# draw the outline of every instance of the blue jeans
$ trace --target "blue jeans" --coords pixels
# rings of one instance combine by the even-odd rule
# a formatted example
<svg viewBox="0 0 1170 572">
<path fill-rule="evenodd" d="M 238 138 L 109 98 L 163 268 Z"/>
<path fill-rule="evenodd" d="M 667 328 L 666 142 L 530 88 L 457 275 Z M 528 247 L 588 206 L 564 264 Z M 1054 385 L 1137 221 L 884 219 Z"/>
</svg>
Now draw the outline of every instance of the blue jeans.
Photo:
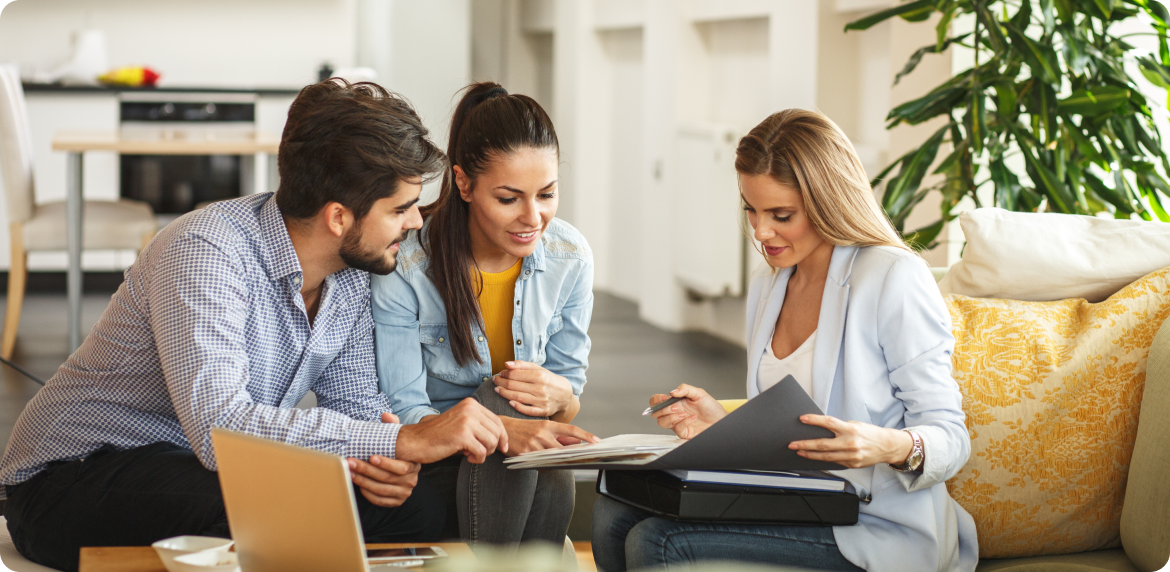
<svg viewBox="0 0 1170 572">
<path fill-rule="evenodd" d="M 816 570 L 843 571 L 853 572 L 862 570 L 847 560 L 837 547 L 831 527 L 782 526 L 778 525 L 680 522 L 654 516 L 650 513 L 603 496 L 594 504 L 592 540 L 594 558 L 600 572 L 615 572 L 650 567 L 666 567 L 703 560 L 739 561 L 801 567 Z"/>
</svg>

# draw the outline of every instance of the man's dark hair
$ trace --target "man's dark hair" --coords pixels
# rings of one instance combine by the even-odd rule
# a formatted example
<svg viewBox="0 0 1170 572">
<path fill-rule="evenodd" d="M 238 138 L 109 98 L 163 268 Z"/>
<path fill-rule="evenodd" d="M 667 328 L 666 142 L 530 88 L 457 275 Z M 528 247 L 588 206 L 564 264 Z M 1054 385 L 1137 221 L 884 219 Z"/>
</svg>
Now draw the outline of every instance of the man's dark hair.
<svg viewBox="0 0 1170 572">
<path fill-rule="evenodd" d="M 366 82 L 351 84 L 339 77 L 303 88 L 291 106 L 279 148 L 278 165 L 280 180 L 276 201 L 283 215 L 295 219 L 309 219 L 329 202 L 337 202 L 350 209 L 358 220 L 363 218 L 377 200 L 393 196 L 401 179 L 420 178 L 426 181 L 437 177 L 445 165 L 445 157 L 441 150 L 426 138 L 428 131 L 411 105 L 405 98 L 374 83 Z"/>
</svg>

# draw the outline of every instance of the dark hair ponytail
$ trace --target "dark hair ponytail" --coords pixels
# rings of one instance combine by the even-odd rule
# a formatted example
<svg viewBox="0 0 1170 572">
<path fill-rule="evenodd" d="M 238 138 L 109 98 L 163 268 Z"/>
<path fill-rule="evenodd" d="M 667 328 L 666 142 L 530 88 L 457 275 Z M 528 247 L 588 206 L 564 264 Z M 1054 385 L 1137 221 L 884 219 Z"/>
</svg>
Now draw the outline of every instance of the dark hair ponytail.
<svg viewBox="0 0 1170 572">
<path fill-rule="evenodd" d="M 452 119 L 447 153 L 449 162 L 437 201 L 421 209 L 429 223 L 420 241 L 430 260 L 430 275 L 445 304 L 449 339 L 455 360 L 461 367 L 472 361 L 484 362 L 476 350 L 472 332 L 474 326 L 484 327 L 477 300 L 483 282 L 471 270 L 477 267 L 472 254 L 469 229 L 469 204 L 462 199 L 454 178 L 454 166 L 459 166 L 470 180 L 473 189 L 477 177 L 491 161 L 524 148 L 553 149 L 559 153 L 559 144 L 550 118 L 536 101 L 525 95 L 510 95 L 498 83 L 484 82 L 467 86 Z"/>
</svg>

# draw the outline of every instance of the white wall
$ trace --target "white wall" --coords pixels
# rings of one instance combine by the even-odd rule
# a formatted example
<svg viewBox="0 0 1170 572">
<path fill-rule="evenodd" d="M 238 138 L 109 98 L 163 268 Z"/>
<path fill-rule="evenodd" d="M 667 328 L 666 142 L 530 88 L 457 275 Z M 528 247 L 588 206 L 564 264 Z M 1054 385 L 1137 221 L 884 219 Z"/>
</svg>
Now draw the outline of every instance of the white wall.
<svg viewBox="0 0 1170 572">
<path fill-rule="evenodd" d="M 99 3 L 82 0 L 20 0 L 7 6 L 0 15 L 0 62 L 17 61 L 25 73 L 51 70 L 71 56 L 70 37 L 74 30 L 89 27 L 105 31 L 111 65 L 148 64 L 163 73 L 162 85 L 202 87 L 299 87 L 316 80 L 316 68 L 326 60 L 336 68 L 358 65 L 373 67 L 380 74 L 379 82 L 412 100 L 436 142 L 444 147 L 453 94 L 470 81 L 470 0 L 241 0 L 237 2 L 176 0 L 149 2 L 145 0 L 112 0 Z M 37 202 L 41 203 L 64 199 L 64 154 L 51 151 L 49 142 L 58 130 L 117 129 L 117 100 L 112 94 L 37 94 L 28 96 L 36 159 Z M 118 195 L 117 157 L 109 153 L 85 154 L 85 196 L 89 199 L 115 199 Z M 279 135 L 292 97 L 263 96 L 257 104 L 257 130 Z M 117 270 L 133 263 L 133 252 L 88 252 L 83 253 L 83 267 L 92 270 Z M 30 256 L 30 269 L 64 269 L 65 253 L 36 253 Z M 0 270 L 8 268 L 8 233 L 0 233 Z M 268 158 L 269 183 L 276 184 L 275 157 Z M 4 206 L 0 201 L 0 220 L 5 219 Z"/>
<path fill-rule="evenodd" d="M 160 85 L 199 86 L 258 86 L 299 87 L 315 80 L 317 67 L 326 60 L 336 67 L 353 66 L 356 46 L 355 0 L 101 0 L 19 0 L 5 7 L 0 18 L 0 61 L 19 61 L 24 71 L 48 71 L 70 58 L 72 32 L 88 27 L 105 31 L 110 66 L 148 65 L 161 73 Z"/>
<path fill-rule="evenodd" d="M 927 24 L 885 23 L 864 32 L 843 32 L 846 23 L 893 3 L 884 0 L 476 0 L 473 32 L 475 78 L 500 80 L 514 91 L 532 88 L 533 51 L 519 48 L 532 31 L 552 34 L 553 85 L 551 106 L 562 144 L 562 216 L 583 231 L 593 247 L 597 264 L 596 288 L 636 301 L 642 318 L 667 329 L 697 329 L 742 343 L 743 296 L 695 299 L 679 283 L 676 270 L 692 254 L 678 247 L 678 232 L 698 234 L 736 230 L 737 221 L 723 214 L 703 220 L 679 220 L 679 190 L 683 187 L 678 142 L 680 127 L 708 123 L 730 126 L 741 135 L 771 113 L 790 107 L 821 110 L 835 120 L 852 140 L 867 171 L 874 174 L 920 138 L 923 127 L 885 131 L 885 117 L 892 104 L 919 95 L 950 75 L 949 54 L 925 59 L 914 76 L 891 88 L 893 77 L 911 51 L 933 40 L 933 27 Z M 927 202 L 912 217 L 909 227 L 937 218 L 937 205 Z M 746 239 L 742 255 L 746 273 L 760 260 Z M 945 264 L 945 248 L 928 255 L 929 261 Z"/>
</svg>

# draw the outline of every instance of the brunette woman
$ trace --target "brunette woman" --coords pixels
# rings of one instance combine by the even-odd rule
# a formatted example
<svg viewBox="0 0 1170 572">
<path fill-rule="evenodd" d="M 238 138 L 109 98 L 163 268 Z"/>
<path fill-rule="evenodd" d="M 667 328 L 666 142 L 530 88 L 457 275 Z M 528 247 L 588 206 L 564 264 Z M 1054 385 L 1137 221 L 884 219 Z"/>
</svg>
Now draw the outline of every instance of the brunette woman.
<svg viewBox="0 0 1170 572">
<path fill-rule="evenodd" d="M 401 243 L 396 273 L 372 278 L 378 381 L 404 424 L 425 424 L 463 399 L 474 398 L 501 417 L 508 434 L 508 448 L 476 466 L 457 456 L 423 468 L 423 476 L 448 494 L 448 531 L 472 542 L 510 544 L 533 539 L 562 543 L 572 514 L 574 484 L 569 471 L 507 471 L 501 462 L 505 456 L 597 438 L 570 424 L 579 410 L 591 342 L 587 333 L 592 310 L 593 259 L 589 246 L 577 230 L 555 217 L 559 199 L 558 178 L 559 146 L 551 120 L 535 99 L 510 93 L 496 83 L 478 83 L 467 88 L 454 114 L 449 137 L 449 164 L 437 201 L 423 209 L 424 226 Z"/>
<path fill-rule="evenodd" d="M 592 541 L 597 567 L 608 572 L 710 559 L 753 561 L 822 570 L 889 572 L 909 570 L 972 572 L 978 555 L 974 520 L 949 495 L 944 482 L 961 470 L 971 450 L 958 386 L 951 376 L 952 334 L 950 316 L 926 264 L 900 239 L 881 211 L 851 144 L 836 125 L 819 113 L 790 109 L 770 116 L 739 141 L 736 164 L 745 212 L 766 261 L 751 279 L 747 301 L 748 398 L 754 397 L 791 374 L 826 415 L 805 415 L 800 421 L 833 431 L 835 438 L 793 442 L 788 446 L 807 458 L 836 462 L 863 499 L 857 525 L 826 527 L 674 522 L 602 497 L 594 507 Z M 660 425 L 690 439 L 727 414 L 704 390 L 684 384 L 670 394 L 685 399 L 654 414 Z M 656 395 L 651 405 L 667 399 L 667 395 Z"/>
</svg>

